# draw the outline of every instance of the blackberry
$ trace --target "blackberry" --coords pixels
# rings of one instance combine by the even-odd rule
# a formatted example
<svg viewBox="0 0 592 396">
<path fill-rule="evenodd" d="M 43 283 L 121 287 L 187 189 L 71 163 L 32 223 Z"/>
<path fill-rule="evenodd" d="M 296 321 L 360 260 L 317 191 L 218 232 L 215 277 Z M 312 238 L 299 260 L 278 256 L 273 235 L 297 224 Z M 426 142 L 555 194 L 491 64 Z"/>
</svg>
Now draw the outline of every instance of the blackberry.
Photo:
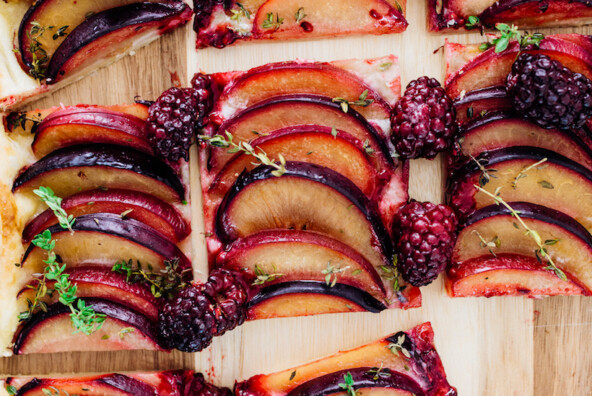
<svg viewBox="0 0 592 396">
<path fill-rule="evenodd" d="M 512 69 L 506 80 L 506 89 L 509 97 L 511 98 L 514 110 L 524 117 L 545 128 L 574 129 L 581 128 L 592 115 L 592 82 L 586 77 L 579 73 L 574 73 L 559 62 L 541 54 L 521 53 L 513 64 Z"/>
<path fill-rule="evenodd" d="M 185 396 L 232 396 L 232 392 L 227 388 L 219 388 L 205 381 L 204 376 L 200 373 L 195 373 L 185 384 L 182 395 Z"/>
<path fill-rule="evenodd" d="M 172 162 L 177 162 L 180 158 L 189 159 L 189 148 L 192 142 L 196 123 L 197 105 L 200 99 L 198 90 L 190 88 L 170 88 L 161 95 L 149 108 L 148 127 L 148 135 L 151 143 L 157 155 Z"/>
<path fill-rule="evenodd" d="M 208 74 L 196 73 L 191 81 L 192 88 L 197 91 L 200 99 L 197 104 L 196 128 L 195 132 L 198 133 L 200 129 L 205 127 L 208 122 L 208 116 L 214 105 L 214 92 L 212 79 Z"/>
<path fill-rule="evenodd" d="M 415 286 L 422 286 L 431 283 L 444 270 L 450 259 L 456 238 L 457 219 L 451 208 L 445 205 L 438 205 L 428 202 L 420 203 L 413 200 L 401 208 L 396 215 L 393 224 L 393 235 L 395 239 L 398 262 L 397 263 L 399 271 L 405 280 Z"/>
<path fill-rule="evenodd" d="M 434 158 L 438 152 L 445 151 L 451 144 L 457 129 L 455 108 L 452 101 L 436 79 L 430 78 L 424 76 L 411 82 L 407 87 L 404 95 L 395 106 L 391 118 L 393 132 L 392 141 L 398 154 L 405 158 Z"/>
<path fill-rule="evenodd" d="M 223 269 L 216 269 L 211 273 L 206 284 L 193 284 L 184 289 L 172 300 L 164 304 L 159 313 L 158 326 L 160 341 L 162 346 L 168 349 L 174 348 L 187 352 L 194 352 L 202 350 L 209 346 L 214 336 L 221 335 L 243 323 L 246 317 L 247 287 L 239 275 Z"/>
</svg>

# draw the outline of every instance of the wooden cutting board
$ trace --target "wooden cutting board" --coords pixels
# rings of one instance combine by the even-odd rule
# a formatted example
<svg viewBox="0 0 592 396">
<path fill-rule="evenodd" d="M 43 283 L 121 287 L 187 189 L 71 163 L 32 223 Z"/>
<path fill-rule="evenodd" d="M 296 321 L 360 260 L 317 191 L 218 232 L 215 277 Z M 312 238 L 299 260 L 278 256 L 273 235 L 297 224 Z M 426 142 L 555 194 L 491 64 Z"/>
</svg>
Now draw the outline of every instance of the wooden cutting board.
<svg viewBox="0 0 592 396">
<path fill-rule="evenodd" d="M 587 352 L 592 345 L 589 335 L 592 329 L 592 299 L 574 297 L 537 300 L 518 298 L 484 298 L 450 299 L 445 294 L 443 283 L 441 279 L 423 290 L 423 308 L 407 311 L 393 310 L 379 314 L 359 313 L 325 315 L 313 317 L 265 320 L 249 323 L 215 340 L 210 348 L 197 354 L 145 352 L 77 353 L 0 358 L 0 375 L 98 372 L 192 368 L 205 373 L 216 383 L 232 387 L 234 380 L 288 368 L 341 350 L 357 346 L 425 321 L 432 321 L 436 334 L 436 346 L 442 358 L 450 383 L 457 387 L 460 395 L 592 395 L 592 354 Z M 177 79 L 186 85 L 194 72 L 201 70 L 209 73 L 231 70 L 242 70 L 269 62 L 300 58 L 327 61 L 336 59 L 377 57 L 392 53 L 399 57 L 404 87 L 410 79 L 425 75 L 443 78 L 444 68 L 442 51 L 436 51 L 444 44 L 445 36 L 427 34 L 425 0 L 408 0 L 409 29 L 403 34 L 307 41 L 241 44 L 224 49 L 194 50 L 195 36 L 189 26 L 174 33 L 97 73 L 29 106 L 42 108 L 62 103 L 66 105 L 81 103 L 108 104 L 131 102 L 136 94 L 145 99 L 154 99 Z M 443 175 L 441 161 L 416 160 L 411 163 L 410 193 L 413 198 L 440 202 L 443 197 Z M 192 169 L 194 263 L 203 271 L 206 265 L 197 165 L 194 151 Z M 483 41 L 478 33 L 447 36 L 450 41 L 466 43 Z M 554 29 L 553 33 L 562 32 L 592 33 L 592 28 Z"/>
</svg>

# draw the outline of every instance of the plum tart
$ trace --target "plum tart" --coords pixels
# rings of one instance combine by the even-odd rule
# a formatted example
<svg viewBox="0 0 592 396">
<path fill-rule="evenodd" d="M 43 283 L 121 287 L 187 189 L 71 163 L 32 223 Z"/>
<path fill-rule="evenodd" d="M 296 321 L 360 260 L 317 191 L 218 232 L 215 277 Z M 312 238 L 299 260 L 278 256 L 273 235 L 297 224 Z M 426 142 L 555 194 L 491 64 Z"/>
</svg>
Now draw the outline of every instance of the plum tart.
<svg viewBox="0 0 592 396">
<path fill-rule="evenodd" d="M 181 0 L 156 0 L 152 1 L 128 0 L 107 0 L 103 1 L 83 0 L 40 0 L 33 2 L 22 0 L 5 2 L 0 9 L 0 26 L 2 30 L 0 46 L 2 61 L 0 68 L 0 111 L 16 106 L 31 98 L 58 88 L 83 77 L 94 70 L 111 62 L 127 53 L 147 44 L 161 35 L 186 23 L 191 19 L 193 13 L 189 6 Z"/>
<path fill-rule="evenodd" d="M 195 16 L 194 29 L 197 34 L 197 48 L 212 47 L 222 48 L 237 41 L 271 39 L 300 39 L 339 36 L 354 34 L 373 34 L 377 35 L 403 32 L 408 24 L 405 18 L 407 0 L 337 0 L 321 3 L 309 0 L 240 0 L 194 0 Z"/>
<path fill-rule="evenodd" d="M 205 381 L 204 375 L 188 370 L 177 370 L 173 371 L 124 373 L 116 373 L 70 377 L 61 376 L 51 377 L 9 377 L 4 382 L 3 387 L 8 395 L 22 396 L 45 395 L 103 395 L 124 396 L 128 395 L 141 396 L 152 396 L 156 395 L 169 396 L 231 396 L 232 392 L 226 388 L 219 388 Z"/>
<path fill-rule="evenodd" d="M 485 28 L 492 29 L 499 23 L 508 24 L 516 24 L 522 27 L 532 28 L 568 26 L 578 26 L 592 23 L 592 3 L 587 0 L 456 0 L 427 0 L 428 8 L 428 30 L 433 31 L 444 31 L 452 29 L 464 29 L 468 30 Z"/>
<path fill-rule="evenodd" d="M 592 114 L 592 42 L 588 36 L 573 34 L 544 36 L 537 34 L 510 41 L 501 49 L 496 44 L 476 45 L 446 44 L 447 73 L 446 88 L 449 95 L 454 99 L 460 125 L 457 141 L 448 162 L 447 200 L 458 216 L 460 230 L 448 272 L 447 289 L 451 296 L 525 295 L 532 297 L 551 295 L 591 295 L 592 275 L 589 271 L 592 261 L 592 227 L 587 214 L 592 203 L 588 189 L 592 183 L 589 118 Z"/>
<path fill-rule="evenodd" d="M 401 331 L 370 344 L 346 351 L 294 368 L 267 375 L 257 375 L 235 385 L 236 396 L 299 396 L 345 394 L 352 395 L 392 395 L 453 396 L 457 394 L 456 389 L 448 383 L 439 355 L 435 349 L 433 340 L 434 334 L 430 323 L 424 323 L 405 332 Z"/>
</svg>

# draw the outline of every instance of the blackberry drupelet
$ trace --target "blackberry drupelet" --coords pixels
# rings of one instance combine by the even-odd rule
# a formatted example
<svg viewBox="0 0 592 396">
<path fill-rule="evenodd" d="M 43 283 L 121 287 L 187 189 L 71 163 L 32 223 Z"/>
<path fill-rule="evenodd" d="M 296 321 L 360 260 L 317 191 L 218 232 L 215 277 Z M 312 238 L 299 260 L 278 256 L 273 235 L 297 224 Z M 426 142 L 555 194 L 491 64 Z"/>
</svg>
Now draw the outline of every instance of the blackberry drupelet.
<svg viewBox="0 0 592 396">
<path fill-rule="evenodd" d="M 407 87 L 404 95 L 398 102 L 393 110 L 391 118 L 392 128 L 392 140 L 397 154 L 407 159 L 423 157 L 431 159 L 441 152 L 449 148 L 457 129 L 455 109 L 453 103 L 437 80 L 425 76 L 411 82 Z"/>
<path fill-rule="evenodd" d="M 570 129 L 581 128 L 592 115 L 592 81 L 580 73 L 574 73 L 559 62 L 541 54 L 521 53 L 513 64 L 512 69 L 506 80 L 506 89 L 512 101 L 514 109 L 517 113 L 543 127 L 548 128 Z"/>
<path fill-rule="evenodd" d="M 197 114 L 195 128 L 196 128 L 195 132 L 198 133 L 200 129 L 206 126 L 208 122 L 208 116 L 213 107 L 214 103 L 213 83 L 210 75 L 200 73 L 196 73 L 191 81 L 192 88 L 197 91 L 197 93 L 200 99 L 197 104 Z"/>
<path fill-rule="evenodd" d="M 213 385 L 205 381 L 204 376 L 200 373 L 195 373 L 191 381 L 186 384 L 183 392 L 183 396 L 232 396 L 232 392 L 227 388 L 220 388 Z"/>
<path fill-rule="evenodd" d="M 164 304 L 159 313 L 158 326 L 161 345 L 168 349 L 174 348 L 187 352 L 194 352 L 202 350 L 210 344 L 214 336 L 221 335 L 243 323 L 246 317 L 247 287 L 239 275 L 223 269 L 216 269 L 211 273 L 206 284 L 193 284 L 184 289 L 172 300 Z"/>
<path fill-rule="evenodd" d="M 450 259 L 456 238 L 457 219 L 451 208 L 445 205 L 438 205 L 428 202 L 421 203 L 412 201 L 400 208 L 393 222 L 393 235 L 395 239 L 397 256 L 397 263 L 399 271 L 405 280 L 415 286 L 423 286 L 432 282 L 446 267 Z"/>
</svg>

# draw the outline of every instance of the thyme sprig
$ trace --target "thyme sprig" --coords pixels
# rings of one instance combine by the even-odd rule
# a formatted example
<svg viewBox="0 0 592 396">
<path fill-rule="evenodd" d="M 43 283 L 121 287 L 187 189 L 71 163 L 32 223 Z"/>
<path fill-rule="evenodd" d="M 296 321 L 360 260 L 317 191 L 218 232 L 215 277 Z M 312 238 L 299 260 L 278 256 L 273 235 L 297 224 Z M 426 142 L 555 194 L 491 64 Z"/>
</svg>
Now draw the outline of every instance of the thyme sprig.
<svg viewBox="0 0 592 396">
<path fill-rule="evenodd" d="M 549 255 L 546 246 L 555 245 L 558 241 L 557 239 L 547 240 L 543 241 L 539 233 L 528 226 L 519 215 L 520 213 L 514 209 L 504 200 L 503 200 L 499 194 L 499 187 L 494 194 L 474 184 L 474 186 L 477 190 L 485 194 L 493 199 L 496 205 L 502 205 L 510 211 L 511 216 L 515 218 L 525 231 L 525 235 L 531 237 L 538 247 L 534 252 L 536 259 L 541 263 L 546 263 L 547 265 L 545 269 L 553 271 L 557 277 L 564 281 L 568 280 L 565 274 L 561 269 L 560 270 Z M 518 228 L 517 224 L 514 225 Z"/>
<path fill-rule="evenodd" d="M 491 168 L 486 168 L 485 166 L 487 162 L 486 160 L 480 159 L 475 158 L 473 155 L 469 154 L 469 156 L 473 162 L 477 165 L 481 172 L 481 174 L 479 177 L 479 186 L 483 187 L 493 178 L 498 178 L 494 173 L 498 170 Z"/>
<path fill-rule="evenodd" d="M 307 15 L 304 12 L 304 7 L 300 7 L 295 14 L 295 19 L 296 23 L 300 23 Z"/>
<path fill-rule="evenodd" d="M 366 88 L 359 96 L 358 100 L 354 101 L 349 101 L 345 98 L 339 97 L 332 98 L 332 102 L 339 104 L 343 112 L 347 113 L 350 105 L 353 106 L 367 107 L 375 101 L 372 99 L 368 99 L 369 92 Z"/>
<path fill-rule="evenodd" d="M 516 176 L 512 182 L 511 184 L 514 190 L 515 189 L 517 188 L 517 184 L 520 179 L 527 177 L 527 172 L 539 166 L 548 160 L 547 159 L 546 157 L 535 163 L 522 169 Z"/>
<path fill-rule="evenodd" d="M 403 346 L 406 340 L 406 335 L 403 333 L 397 337 L 397 341 L 393 343 L 388 343 L 387 348 L 391 350 L 392 353 L 398 356 L 401 354 L 410 360 L 411 356 L 411 355 L 409 351 Z"/>
<path fill-rule="evenodd" d="M 486 241 L 483 237 L 477 230 L 473 230 L 473 234 L 474 232 L 480 240 L 480 246 L 483 248 L 487 247 L 490 253 L 495 257 L 497 257 L 497 256 L 493 250 L 493 249 L 498 248 L 501 246 L 501 242 L 500 238 L 496 235 L 489 241 Z"/>
<path fill-rule="evenodd" d="M 43 261 L 45 266 L 43 273 L 35 275 L 37 282 L 27 287 L 36 290 L 34 300 L 27 299 L 28 310 L 19 314 L 18 318 L 22 321 L 30 319 L 37 309 L 47 310 L 47 305 L 41 300 L 47 295 L 52 296 L 55 291 L 58 295 L 58 301 L 70 308 L 70 315 L 75 334 L 79 332 L 89 335 L 101 328 L 107 315 L 96 313 L 92 307 L 87 307 L 85 301 L 76 297 L 77 286 L 69 281 L 69 274 L 65 274 L 66 264 L 60 264 L 54 250 L 56 242 L 52 238 L 51 231 L 47 229 L 35 236 L 32 241 L 33 245 L 47 252 L 47 258 Z M 70 216 L 61 207 L 61 198 L 57 197 L 50 188 L 42 187 L 33 191 L 52 209 L 62 228 L 71 230 L 75 220 Z M 47 281 L 54 281 L 53 289 L 48 289 Z"/>
<path fill-rule="evenodd" d="M 465 28 L 469 30 L 482 27 L 481 26 L 481 22 L 480 19 L 476 16 L 470 16 L 467 18 L 467 22 L 465 24 Z"/>
<path fill-rule="evenodd" d="M 237 21 L 244 17 L 248 19 L 250 18 L 250 14 L 248 10 L 240 3 L 237 2 L 236 4 L 238 7 L 238 9 L 232 9 L 230 10 L 232 14 L 231 19 Z"/>
<path fill-rule="evenodd" d="M 381 367 L 373 367 L 366 373 L 373 376 L 373 381 L 377 381 L 381 378 L 390 378 L 392 374 L 388 371 L 383 371 L 384 367 L 383 368 L 384 364 L 382 362 L 380 366 Z"/>
<path fill-rule="evenodd" d="M 77 394 L 70 394 L 65 390 L 57 388 L 57 387 L 52 386 L 48 388 L 42 388 L 42 392 L 44 396 L 80 396 Z"/>
<path fill-rule="evenodd" d="M 327 286 L 334 287 L 336 284 L 338 280 L 338 276 L 339 274 L 344 272 L 351 267 L 347 266 L 342 268 L 331 265 L 331 262 L 328 262 L 327 265 L 326 269 L 322 270 L 321 273 L 325 275 L 325 282 Z"/>
<path fill-rule="evenodd" d="M 151 293 L 157 298 L 164 297 L 168 299 L 172 299 L 178 291 L 186 287 L 189 283 L 191 279 L 191 268 L 181 269 L 178 258 L 164 261 L 165 268 L 155 272 L 151 264 L 143 265 L 138 261 L 135 262 L 131 259 L 118 262 L 112 267 L 112 271 L 126 276 L 126 282 L 132 284 L 141 283 L 149 285 Z"/>
<path fill-rule="evenodd" d="M 272 263 L 273 272 L 270 274 L 257 264 L 254 267 L 254 271 L 256 276 L 256 280 L 251 284 L 255 286 L 258 285 L 262 285 L 267 282 L 271 282 L 285 275 L 281 273 L 277 273 L 277 267 Z"/>
<path fill-rule="evenodd" d="M 519 42 L 521 48 L 533 45 L 539 48 L 540 42 L 544 39 L 544 35 L 539 33 L 530 34 L 526 33 L 522 35 L 517 26 L 503 23 L 497 23 L 495 27 L 500 32 L 498 37 L 494 38 L 491 42 L 485 42 L 479 47 L 482 52 L 494 46 L 495 48 L 495 52 L 498 53 L 505 51 L 508 47 L 511 41 L 515 40 Z"/>
<path fill-rule="evenodd" d="M 11 112 L 6 118 L 8 129 L 11 132 L 20 126 L 24 130 L 26 131 L 27 122 L 31 122 L 31 133 L 36 133 L 38 127 L 42 120 L 40 112 L 36 117 L 29 116 L 29 112 Z"/>
<path fill-rule="evenodd" d="M 280 28 L 284 21 L 284 18 L 280 18 L 278 13 L 277 15 L 277 12 L 274 19 L 274 13 L 267 13 L 266 18 L 263 22 L 262 24 L 262 28 L 265 29 L 272 29 L 276 31 Z"/>
<path fill-rule="evenodd" d="M 348 396 L 354 396 L 358 395 L 354 387 L 355 383 L 352 375 L 349 371 L 348 373 L 344 375 L 344 383 L 340 383 L 338 384 L 340 388 L 346 391 Z"/>
<path fill-rule="evenodd" d="M 382 272 L 381 277 L 388 281 L 393 281 L 393 289 L 395 293 L 399 293 L 402 289 L 399 282 L 399 272 L 397 266 L 397 262 L 398 260 L 396 256 L 393 260 L 393 266 L 380 265 L 380 268 Z"/>
<path fill-rule="evenodd" d="M 39 23 L 34 21 L 31 24 L 31 29 L 26 34 L 30 41 L 29 47 L 27 50 L 31 56 L 31 66 L 29 73 L 32 77 L 38 80 L 45 78 L 49 61 L 49 57 L 46 50 L 44 49 L 40 40 L 46 32 L 55 30 L 55 26 L 43 26 Z M 57 29 L 57 30 L 52 36 L 53 40 L 56 40 L 67 35 L 67 30 L 69 26 L 65 25 Z"/>
<path fill-rule="evenodd" d="M 58 220 L 61 227 L 67 229 L 71 232 L 73 232 L 72 227 L 75 221 L 73 215 L 68 215 L 65 210 L 61 206 L 62 202 L 62 198 L 56 196 L 52 189 L 48 187 L 40 186 L 39 189 L 32 191 L 51 209 Z"/>
<path fill-rule="evenodd" d="M 267 165 L 276 169 L 270 173 L 275 176 L 280 178 L 286 171 L 285 164 L 286 166 L 286 161 L 282 154 L 278 154 L 278 160 L 273 160 L 269 158 L 265 151 L 258 147 L 256 151 L 248 142 L 239 142 L 238 144 L 233 141 L 233 136 L 230 132 L 226 131 L 225 136 L 217 134 L 217 135 L 211 137 L 204 135 L 199 135 L 198 138 L 214 147 L 225 148 L 229 148 L 228 153 L 233 153 L 242 152 L 247 155 L 251 155 L 260 162 L 254 165 Z"/>
</svg>

